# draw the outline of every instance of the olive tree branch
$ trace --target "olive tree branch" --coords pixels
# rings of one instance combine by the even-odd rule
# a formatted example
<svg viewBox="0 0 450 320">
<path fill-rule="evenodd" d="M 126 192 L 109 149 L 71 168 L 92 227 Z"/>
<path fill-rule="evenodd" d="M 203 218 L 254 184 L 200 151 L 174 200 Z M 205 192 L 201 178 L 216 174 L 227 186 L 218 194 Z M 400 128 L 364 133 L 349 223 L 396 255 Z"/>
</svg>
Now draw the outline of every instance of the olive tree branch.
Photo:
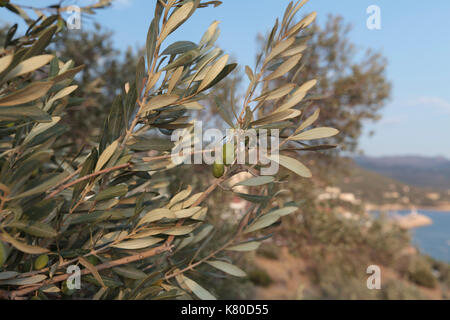
<svg viewBox="0 0 450 320">
<path fill-rule="evenodd" d="M 46 198 L 47 199 L 52 198 L 64 190 L 78 183 L 86 180 L 99 175 L 121 169 L 126 168 L 131 166 L 131 163 L 127 163 L 115 166 L 101 170 L 95 172 L 79 178 L 69 183 L 65 184 L 61 186 L 56 190 L 49 194 Z"/>
<path fill-rule="evenodd" d="M 162 253 L 171 250 L 171 246 L 164 243 L 163 245 L 153 248 L 141 253 L 111 261 L 106 262 L 95 267 L 97 271 L 108 269 L 122 265 L 145 259 Z M 6 297 L 9 299 L 16 299 L 16 298 L 27 294 L 47 285 L 58 283 L 67 279 L 71 274 L 62 274 L 43 282 L 36 285 L 18 289 L 10 292 L 4 290 L 0 292 L 0 296 Z M 92 273 L 89 269 L 84 269 L 81 271 L 81 275 L 84 275 Z"/>
</svg>

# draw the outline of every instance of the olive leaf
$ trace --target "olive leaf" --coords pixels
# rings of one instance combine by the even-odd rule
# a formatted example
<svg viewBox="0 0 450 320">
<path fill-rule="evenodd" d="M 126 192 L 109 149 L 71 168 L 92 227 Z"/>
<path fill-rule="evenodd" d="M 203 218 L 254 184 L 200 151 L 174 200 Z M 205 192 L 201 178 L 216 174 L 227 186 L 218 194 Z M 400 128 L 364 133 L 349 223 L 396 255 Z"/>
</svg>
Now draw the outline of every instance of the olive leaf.
<svg viewBox="0 0 450 320">
<path fill-rule="evenodd" d="M 260 177 L 256 177 L 245 180 L 236 184 L 236 186 L 240 186 L 238 185 L 245 186 L 258 186 L 270 183 L 274 181 L 275 179 L 274 177 L 268 176 L 258 176 Z"/>
<path fill-rule="evenodd" d="M 305 45 L 300 45 L 296 46 L 283 52 L 280 56 L 283 57 L 288 57 L 292 56 L 296 54 L 303 53 L 307 48 L 307 46 Z"/>
<path fill-rule="evenodd" d="M 7 69 L 13 60 L 13 55 L 11 54 L 9 55 L 5 55 L 5 56 L 0 58 L 0 73 Z"/>
<path fill-rule="evenodd" d="M 53 85 L 53 82 L 35 82 L 31 84 L 8 95 L 0 97 L 0 107 L 5 106 L 11 106 L 23 104 L 33 101 L 45 95 Z"/>
<path fill-rule="evenodd" d="M 41 53 L 50 43 L 52 39 L 58 28 L 55 24 L 47 29 L 45 29 L 36 42 L 28 49 L 23 57 L 23 59 L 28 59 L 26 58 L 32 57 Z"/>
<path fill-rule="evenodd" d="M 39 124 L 33 128 L 30 132 L 26 137 L 23 142 L 25 144 L 26 144 L 33 140 L 33 138 L 49 129 L 58 123 L 61 119 L 60 117 L 52 117 L 52 121 L 48 123 L 43 123 Z"/>
<path fill-rule="evenodd" d="M 174 71 L 169 81 L 168 86 L 168 91 L 167 89 L 168 94 L 172 94 L 171 93 L 177 84 L 183 72 L 184 68 L 185 67 L 181 66 Z"/>
<path fill-rule="evenodd" d="M 306 131 L 294 136 L 290 137 L 290 140 L 313 140 L 331 137 L 337 135 L 339 132 L 339 130 L 333 128 L 325 127 L 319 127 L 321 128 L 316 128 Z"/>
<path fill-rule="evenodd" d="M 279 87 L 264 93 L 260 96 L 259 97 L 254 99 L 256 101 L 264 100 L 268 101 L 278 99 L 283 97 L 288 94 L 294 89 L 296 85 L 292 83 L 288 83 Z"/>
<path fill-rule="evenodd" d="M 0 285 L 20 285 L 22 286 L 35 284 L 41 282 L 47 278 L 47 276 L 45 275 L 33 275 L 35 276 L 24 278 L 20 278 L 4 280 L 0 280 Z"/>
<path fill-rule="evenodd" d="M 41 55 L 33 57 L 30 58 L 23 61 L 8 73 L 4 79 L 4 81 L 32 72 L 48 64 L 54 57 L 55 56 L 51 55 L 45 54 L 47 55 Z"/>
<path fill-rule="evenodd" d="M 175 10 L 168 20 L 161 32 L 159 39 L 161 43 L 167 36 L 178 28 L 192 14 L 195 9 L 196 5 L 194 1 L 189 1 L 183 5 L 179 8 Z"/>
<path fill-rule="evenodd" d="M 311 24 L 316 18 L 317 14 L 316 12 L 312 12 L 299 22 L 292 27 L 288 32 L 288 36 L 290 36 L 297 33 L 300 30 L 305 28 Z"/>
<path fill-rule="evenodd" d="M 224 272 L 237 277 L 245 277 L 246 273 L 242 270 L 236 266 L 222 261 L 214 260 L 216 261 L 207 261 L 206 263 Z"/>
<path fill-rule="evenodd" d="M 192 191 L 192 187 L 190 186 L 188 186 L 188 187 L 175 195 L 170 201 L 167 206 L 169 208 L 171 207 L 175 204 L 185 199 L 190 195 Z"/>
<path fill-rule="evenodd" d="M 138 222 L 137 226 L 139 226 L 146 223 L 149 223 L 160 220 L 164 218 L 176 218 L 175 214 L 171 210 L 163 208 L 159 208 L 150 211 L 143 216 L 142 219 Z"/>
<path fill-rule="evenodd" d="M 133 143 L 129 145 L 130 149 L 138 151 L 151 151 L 149 150 L 166 151 L 171 150 L 175 144 L 171 141 L 166 139 L 154 138 L 135 137 L 134 136 L 135 140 L 131 142 Z"/>
<path fill-rule="evenodd" d="M 202 300 L 216 300 L 216 298 L 210 293 L 209 292 L 194 281 L 190 279 L 185 276 L 183 276 L 183 282 L 196 296 Z"/>
<path fill-rule="evenodd" d="M 279 220 L 280 216 L 276 214 L 268 214 L 262 216 L 258 218 L 251 224 L 245 229 L 244 233 L 248 233 L 256 231 L 267 227 L 270 226 Z"/>
<path fill-rule="evenodd" d="M 68 172 L 64 172 L 56 175 L 55 174 L 49 179 L 37 186 L 17 195 L 11 198 L 15 200 L 20 199 L 31 196 L 36 194 L 45 192 L 52 188 L 55 184 L 61 181 L 70 174 Z"/>
<path fill-rule="evenodd" d="M 304 165 L 299 161 L 293 158 L 288 157 L 283 155 L 268 155 L 268 158 L 278 163 L 284 167 L 294 172 L 300 176 L 308 178 L 312 177 L 311 171 Z"/>
<path fill-rule="evenodd" d="M 159 32 L 159 19 L 156 18 L 152 19 L 151 23 L 149 27 L 147 35 L 146 48 L 147 63 L 149 70 L 151 67 L 153 62 L 156 46 L 157 37 Z"/>
<path fill-rule="evenodd" d="M 224 55 L 219 59 L 209 68 L 207 73 L 205 77 L 200 84 L 199 88 L 196 90 L 199 92 L 204 90 L 220 73 L 225 67 L 229 57 L 228 55 Z"/>
<path fill-rule="evenodd" d="M 102 153 L 98 159 L 97 163 L 95 167 L 95 172 L 101 170 L 110 159 L 117 148 L 119 143 L 118 140 L 116 140 L 108 146 Z"/>
<path fill-rule="evenodd" d="M 161 54 L 162 55 L 172 55 L 181 54 L 186 52 L 197 48 L 196 44 L 190 41 L 178 41 L 168 46 Z"/>
<path fill-rule="evenodd" d="M 190 225 L 185 225 L 168 229 L 162 232 L 163 234 L 170 235 L 178 236 L 185 235 L 190 233 L 197 228 L 198 225 L 197 224 L 194 224 Z"/>
<path fill-rule="evenodd" d="M 276 122 L 279 122 L 290 119 L 300 116 L 301 112 L 302 111 L 296 110 L 287 110 L 279 111 L 277 108 L 276 112 L 273 113 L 254 121 L 250 123 L 253 126 L 269 124 Z"/>
<path fill-rule="evenodd" d="M 116 248 L 133 250 L 146 248 L 162 241 L 164 240 L 162 238 L 150 237 L 146 237 L 148 238 L 143 238 L 139 239 L 129 240 L 116 244 L 112 245 L 112 247 Z"/>
<path fill-rule="evenodd" d="M 299 62 L 302 57 L 302 54 L 296 54 L 283 63 L 274 71 L 268 76 L 264 79 L 265 81 L 272 80 L 273 80 L 280 77 L 284 75 L 295 67 Z"/>
<path fill-rule="evenodd" d="M 96 267 L 90 263 L 87 259 L 83 257 L 79 257 L 78 259 L 80 263 L 88 269 L 94 277 L 101 285 L 103 287 L 105 287 L 105 285 Z"/>
<path fill-rule="evenodd" d="M 3 271 L 5 272 L 0 272 L 0 280 L 5 280 L 9 279 L 14 278 L 20 274 L 19 272 L 11 271 Z"/>
<path fill-rule="evenodd" d="M 179 99 L 178 95 L 172 94 L 168 94 L 170 95 L 162 95 L 156 96 L 152 98 L 144 105 L 140 111 L 141 114 L 146 112 L 164 107 L 170 105 L 174 103 Z"/>
<path fill-rule="evenodd" d="M 174 213 L 177 218 L 187 218 L 192 216 L 198 212 L 200 209 L 201 211 L 201 207 L 190 207 L 192 208 L 183 209 L 175 211 Z"/>
<path fill-rule="evenodd" d="M 41 109 L 35 106 L 22 106 L 20 107 L 0 107 L 0 120 L 7 121 L 14 121 L 28 118 L 40 122 L 51 122 L 52 118 L 49 114 L 45 112 Z"/>
<path fill-rule="evenodd" d="M 53 238 L 57 236 L 57 234 L 56 230 L 49 225 L 36 221 L 16 221 L 11 223 L 10 223 L 6 226 L 9 228 L 16 228 L 34 236 L 46 238 Z"/>
<path fill-rule="evenodd" d="M 308 90 L 315 84 L 315 80 L 312 80 L 299 87 L 286 102 L 277 109 L 277 111 L 280 111 L 289 109 L 301 102 L 306 95 Z"/>
<path fill-rule="evenodd" d="M 268 214 L 271 214 L 278 215 L 281 217 L 288 215 L 298 210 L 298 207 L 291 206 L 287 206 L 287 207 L 280 208 L 269 212 Z"/>
<path fill-rule="evenodd" d="M 11 244 L 13 246 L 20 251 L 30 254 L 40 254 L 49 252 L 49 250 L 48 249 L 37 246 L 35 246 L 29 245 L 25 243 L 15 239 L 5 232 L 1 233 L 0 234 L 0 239 Z"/>
<path fill-rule="evenodd" d="M 295 42 L 295 38 L 293 37 L 286 39 L 277 44 L 271 51 L 269 55 L 266 58 L 265 63 L 267 63 L 274 58 L 283 52 L 287 49 Z"/>
<path fill-rule="evenodd" d="M 218 21 L 214 21 L 208 28 L 207 30 L 202 37 L 200 43 L 199 41 L 199 46 L 205 45 L 210 42 L 217 30 L 218 30 L 217 27 L 218 26 L 220 22 Z"/>
<path fill-rule="evenodd" d="M 140 57 L 136 69 L 136 88 L 138 96 L 140 96 L 142 91 L 143 83 L 143 79 L 145 75 L 145 62 L 144 57 Z"/>
<path fill-rule="evenodd" d="M 121 267 L 116 267 L 112 269 L 115 273 L 126 278 L 137 280 L 143 279 L 147 277 L 146 273 L 140 270 L 130 266 L 123 266 Z"/>
<path fill-rule="evenodd" d="M 95 199 L 96 201 L 100 201 L 107 200 L 112 198 L 124 196 L 128 191 L 128 186 L 125 184 L 118 184 L 120 185 L 113 186 L 101 191 L 96 195 Z"/>
<path fill-rule="evenodd" d="M 312 115 L 310 116 L 304 121 L 301 124 L 296 130 L 295 132 L 297 133 L 305 129 L 314 123 L 318 118 L 320 113 L 320 109 L 316 109 Z"/>
<path fill-rule="evenodd" d="M 257 250 L 261 244 L 260 242 L 256 241 L 251 241 L 249 242 L 240 244 L 226 248 L 226 250 L 243 252 Z"/>
</svg>

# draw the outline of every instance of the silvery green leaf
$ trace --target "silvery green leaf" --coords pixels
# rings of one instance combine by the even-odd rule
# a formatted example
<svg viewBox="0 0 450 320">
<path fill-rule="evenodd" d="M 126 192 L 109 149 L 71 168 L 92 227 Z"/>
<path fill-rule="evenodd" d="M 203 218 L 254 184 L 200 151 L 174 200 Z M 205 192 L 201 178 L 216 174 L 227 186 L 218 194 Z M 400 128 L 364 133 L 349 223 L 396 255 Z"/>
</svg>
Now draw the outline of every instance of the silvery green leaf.
<svg viewBox="0 0 450 320">
<path fill-rule="evenodd" d="M 225 250 L 236 251 L 244 252 L 247 251 L 252 251 L 258 249 L 261 243 L 256 241 L 252 241 L 250 242 L 244 243 L 229 247 Z"/>
<path fill-rule="evenodd" d="M 246 273 L 242 270 L 236 266 L 226 262 L 215 260 L 217 261 L 207 261 L 206 263 L 224 272 L 237 277 L 245 277 Z"/>
<path fill-rule="evenodd" d="M 257 177 L 254 177 L 238 183 L 236 186 L 240 185 L 243 186 L 258 186 L 270 183 L 274 181 L 275 179 L 274 177 L 270 176 L 261 176 Z"/>
<path fill-rule="evenodd" d="M 124 277 L 131 279 L 136 279 L 134 280 L 142 279 L 147 277 L 147 274 L 140 270 L 130 266 L 123 266 L 121 267 L 116 267 L 112 269 L 114 272 Z"/>
<path fill-rule="evenodd" d="M 258 218 L 251 224 L 247 228 L 244 233 L 248 233 L 256 231 L 267 227 L 273 224 L 279 220 L 280 216 L 275 214 L 268 214 L 262 216 Z"/>
<path fill-rule="evenodd" d="M 146 238 L 128 240 L 111 246 L 115 248 L 134 250 L 135 249 L 139 249 L 146 248 L 160 242 L 164 240 L 165 239 L 153 237 L 148 237 Z"/>
<path fill-rule="evenodd" d="M 198 47 L 197 46 L 196 44 L 190 41 L 178 41 L 168 46 L 161 54 L 162 55 L 172 55 L 181 54 L 194 49 Z"/>
<path fill-rule="evenodd" d="M 33 275 L 35 276 L 24 278 L 19 278 L 4 280 L 0 281 L 0 285 L 29 285 L 33 284 L 38 283 L 46 279 L 48 277 L 45 275 Z"/>
<path fill-rule="evenodd" d="M 216 297 L 215 297 L 205 289 L 199 285 L 199 284 L 183 275 L 183 280 L 185 285 L 199 298 L 202 300 L 216 300 Z"/>
<path fill-rule="evenodd" d="M 5 272 L 0 272 L 0 280 L 5 280 L 13 278 L 20 274 L 20 273 L 13 271 L 3 271 Z"/>
</svg>

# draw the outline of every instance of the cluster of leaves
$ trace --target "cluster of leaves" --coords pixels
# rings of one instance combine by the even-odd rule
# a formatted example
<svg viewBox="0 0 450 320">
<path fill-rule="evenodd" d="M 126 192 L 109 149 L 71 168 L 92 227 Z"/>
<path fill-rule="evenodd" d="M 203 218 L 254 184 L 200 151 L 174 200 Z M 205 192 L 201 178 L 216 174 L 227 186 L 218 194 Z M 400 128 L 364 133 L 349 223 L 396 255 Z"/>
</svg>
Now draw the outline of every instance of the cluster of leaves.
<svg viewBox="0 0 450 320">
<path fill-rule="evenodd" d="M 315 77 L 319 81 L 300 102 L 294 108 L 302 109 L 302 116 L 293 120 L 300 123 L 315 112 L 319 107 L 321 124 L 326 126 L 339 128 L 340 134 L 326 140 L 331 150 L 324 152 L 307 152 L 304 159 L 315 163 L 314 168 L 315 177 L 325 180 L 333 180 L 336 171 L 340 173 L 344 171 L 339 154 L 340 150 L 353 152 L 358 151 L 358 141 L 361 135 L 364 123 L 380 119 L 379 111 L 386 103 L 390 95 L 391 85 L 386 76 L 387 59 L 379 52 L 369 48 L 363 55 L 349 37 L 351 26 L 345 23 L 341 16 L 329 16 L 324 27 L 315 22 L 296 40 L 299 50 L 303 55 L 297 66 L 283 76 L 274 80 L 272 86 L 276 88 L 293 83 L 300 85 Z M 225 106 L 243 98 L 238 89 L 240 85 L 240 73 L 228 78 L 220 84 L 221 91 L 215 93 Z M 260 61 L 264 55 L 267 40 L 272 36 L 270 31 L 258 37 L 261 54 L 257 57 Z M 222 90 L 237 93 L 237 95 L 223 96 Z M 293 18 L 291 25 L 298 23 Z M 324 143 L 319 140 L 314 145 Z M 304 151 L 311 151 L 315 148 L 309 148 Z M 340 148 L 332 148 L 337 144 Z"/>
<path fill-rule="evenodd" d="M 7 2 L 1 4 L 22 16 L 29 27 L 24 36 L 15 37 L 16 27 L 10 29 L 0 56 L 0 267 L 0 297 L 13 299 L 34 296 L 45 299 L 67 296 L 101 299 L 164 299 L 193 294 L 200 299 L 211 299 L 215 297 L 192 279 L 198 273 L 197 266 L 203 265 L 242 278 L 246 273 L 229 262 L 233 252 L 254 251 L 267 236 L 254 235 L 297 209 L 296 202 L 272 207 L 273 199 L 280 194 L 276 187 L 283 179 L 259 176 L 260 165 L 250 167 L 230 162 L 222 176 L 215 180 L 206 190 L 195 193 L 190 185 L 172 194 L 168 193 L 175 167 L 170 152 L 174 146 L 168 137 L 175 129 L 191 128 L 188 111 L 203 109 L 201 102 L 212 88 L 235 68 L 236 64 L 227 64 L 229 57 L 214 45 L 219 35 L 218 22 L 212 23 L 199 42 L 177 41 L 161 49 L 167 36 L 179 28 L 198 8 L 220 4 L 220 1 L 201 2 L 197 0 L 168 0 L 156 2 L 155 14 L 148 31 L 145 54 L 138 61 L 134 81 L 124 83 L 122 92 L 116 96 L 102 127 L 99 141 L 89 151 L 82 145 L 76 153 L 60 139 L 69 129 L 61 120 L 68 115 L 65 110 L 69 103 L 77 104 L 68 96 L 77 89 L 72 80 L 84 66 L 75 66 L 72 60 L 66 61 L 45 52 L 54 37 L 64 26 L 59 7 L 55 15 L 45 16 L 42 10 L 36 20 L 29 18 L 21 7 Z M 289 132 L 281 146 L 336 135 L 337 129 L 319 128 L 304 131 L 318 119 L 318 111 L 298 126 L 289 120 L 297 118 L 302 112 L 291 108 L 305 96 L 316 81 L 310 81 L 300 86 L 292 84 L 272 89 L 270 83 L 293 69 L 301 57 L 296 36 L 315 19 L 314 13 L 292 27 L 287 27 L 305 0 L 288 6 L 281 24 L 276 24 L 267 45 L 265 58 L 257 73 L 246 67 L 250 82 L 240 117 L 232 107 L 237 123 L 228 116 L 228 110 L 219 106 L 220 112 L 229 126 L 241 128 L 281 128 Z M 241 183 L 256 188 L 258 194 L 237 194 L 253 204 L 224 243 L 206 253 L 201 253 L 214 234 L 213 227 L 207 222 L 207 209 L 203 202 L 222 182 L 241 171 L 251 172 L 255 177 Z M 74 264 L 82 266 L 82 289 L 74 292 L 68 289 L 66 268 Z M 310 170 L 293 157 L 281 154 L 277 160 L 281 165 L 304 177 L 311 177 Z M 294 154 L 298 148 L 286 148 L 280 152 Z M 110 1 L 99 1 L 99 7 L 107 5 Z M 273 102 L 280 104 L 273 109 Z M 259 91 L 259 97 L 252 98 Z"/>
</svg>

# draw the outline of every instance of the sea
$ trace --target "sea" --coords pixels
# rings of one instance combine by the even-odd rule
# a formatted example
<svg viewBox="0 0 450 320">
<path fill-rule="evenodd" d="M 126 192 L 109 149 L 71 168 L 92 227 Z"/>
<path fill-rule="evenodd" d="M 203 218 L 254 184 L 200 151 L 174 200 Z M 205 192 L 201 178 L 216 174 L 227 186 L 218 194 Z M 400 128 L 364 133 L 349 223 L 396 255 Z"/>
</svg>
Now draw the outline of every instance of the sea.
<svg viewBox="0 0 450 320">
<path fill-rule="evenodd" d="M 435 211 L 427 210 L 416 210 L 421 214 L 425 215 L 432 219 L 433 223 L 430 225 L 416 228 L 411 230 L 413 244 L 420 249 L 421 252 L 430 256 L 438 260 L 445 261 L 450 263 L 450 212 Z M 410 211 L 398 211 L 397 214 L 404 215 L 410 213 Z"/>
</svg>

